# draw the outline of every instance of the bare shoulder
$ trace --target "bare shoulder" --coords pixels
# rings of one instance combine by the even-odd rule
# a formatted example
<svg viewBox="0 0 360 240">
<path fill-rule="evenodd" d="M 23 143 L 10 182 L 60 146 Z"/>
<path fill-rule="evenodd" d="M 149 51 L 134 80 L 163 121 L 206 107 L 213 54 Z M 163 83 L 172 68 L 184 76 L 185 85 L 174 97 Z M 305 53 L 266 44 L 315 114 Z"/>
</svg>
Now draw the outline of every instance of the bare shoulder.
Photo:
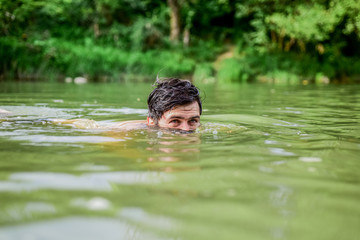
<svg viewBox="0 0 360 240">
<path fill-rule="evenodd" d="M 68 125 L 72 126 L 76 128 L 85 129 L 93 129 L 100 128 L 99 124 L 96 121 L 88 119 L 52 119 L 51 121 L 56 124 Z"/>
<path fill-rule="evenodd" d="M 115 123 L 110 126 L 113 129 L 130 130 L 140 129 L 147 128 L 147 124 L 146 120 L 134 120 L 130 121 L 127 121 Z"/>
<path fill-rule="evenodd" d="M 147 124 L 146 120 L 137 120 L 118 122 L 107 124 L 88 119 L 53 119 L 52 122 L 56 124 L 70 125 L 71 126 L 82 129 L 102 129 L 123 130 L 133 130 L 147 128 Z"/>
<path fill-rule="evenodd" d="M 3 109 L 0 109 L 0 117 L 2 115 L 7 116 L 5 115 L 9 115 L 12 113 L 8 111 Z"/>
</svg>

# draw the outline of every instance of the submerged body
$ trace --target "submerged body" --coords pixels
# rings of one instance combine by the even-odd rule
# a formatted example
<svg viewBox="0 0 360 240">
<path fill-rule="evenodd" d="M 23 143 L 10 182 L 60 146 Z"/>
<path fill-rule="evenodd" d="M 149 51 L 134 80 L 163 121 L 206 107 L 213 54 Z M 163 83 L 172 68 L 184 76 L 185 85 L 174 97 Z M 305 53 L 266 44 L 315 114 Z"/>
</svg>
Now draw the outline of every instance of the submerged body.
<svg viewBox="0 0 360 240">
<path fill-rule="evenodd" d="M 116 123 L 100 124 L 100 123 L 93 120 L 87 119 L 73 119 L 69 120 L 65 119 L 55 119 L 51 121 L 56 124 L 62 124 L 74 126 L 74 127 L 82 129 L 112 129 L 128 131 L 129 130 L 143 129 L 148 127 L 146 120 L 136 120 L 120 122 Z"/>
<path fill-rule="evenodd" d="M 160 128 L 183 131 L 183 133 L 189 133 L 195 131 L 200 125 L 200 117 L 202 113 L 202 105 L 199 91 L 190 81 L 172 78 L 160 80 L 158 78 L 155 84 L 155 89 L 149 94 L 147 102 L 148 104 L 148 115 L 146 120 L 137 120 L 106 124 L 87 119 L 39 119 L 38 121 L 52 122 L 58 124 L 67 124 L 78 128 L 87 129 L 114 129 L 127 131 L 130 130 L 142 129 L 150 127 L 153 128 Z M 0 116 L 12 115 L 6 110 L 0 109 Z"/>
<path fill-rule="evenodd" d="M 196 130 L 200 125 L 199 106 L 197 102 L 195 102 L 188 104 L 179 106 L 165 112 L 160 119 L 157 124 L 150 118 L 148 116 L 147 120 L 137 120 L 127 121 L 116 123 L 106 124 L 106 125 L 97 123 L 96 121 L 87 119 L 71 119 L 73 120 L 57 119 L 53 120 L 54 123 L 69 124 L 79 128 L 84 128 L 89 129 L 93 128 L 106 129 L 114 129 L 127 131 L 130 130 L 142 129 L 150 127 L 157 127 L 166 129 L 179 130 L 190 132 Z"/>
</svg>

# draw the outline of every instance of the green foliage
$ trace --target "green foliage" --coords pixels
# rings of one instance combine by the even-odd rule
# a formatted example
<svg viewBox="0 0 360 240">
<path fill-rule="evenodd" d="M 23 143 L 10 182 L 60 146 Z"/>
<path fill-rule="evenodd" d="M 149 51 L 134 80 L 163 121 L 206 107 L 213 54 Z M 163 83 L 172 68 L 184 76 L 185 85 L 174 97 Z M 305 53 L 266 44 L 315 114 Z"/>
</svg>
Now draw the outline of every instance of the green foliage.
<svg viewBox="0 0 360 240">
<path fill-rule="evenodd" d="M 335 14 L 331 14 L 327 8 L 323 5 L 317 4 L 316 3 L 311 5 L 309 4 L 300 4 L 290 11 L 293 11 L 297 14 L 291 14 L 288 12 L 276 12 L 270 15 L 265 18 L 265 22 L 269 25 L 272 30 L 276 31 L 279 35 L 306 41 L 322 41 L 326 40 L 330 37 L 329 35 L 334 29 L 334 28 L 341 18 L 341 15 Z"/>
<path fill-rule="evenodd" d="M 102 77 L 109 76 L 115 79 L 124 74 L 135 74 L 147 76 L 153 75 L 162 69 L 169 75 L 177 75 L 192 72 L 195 66 L 195 62 L 191 59 L 185 57 L 181 52 L 167 51 L 151 51 L 143 52 L 125 51 L 112 47 L 104 47 L 93 44 L 91 40 L 87 41 L 82 45 L 76 44 L 58 39 L 51 39 L 42 41 L 36 40 L 32 44 L 26 43 L 20 44 L 12 39 L 8 38 L 4 38 L 0 40 L 0 58 L 4 59 L 4 62 L 11 63 L 11 65 L 5 65 L 1 72 L 6 72 L 10 77 L 19 74 L 33 78 L 39 78 L 43 75 L 52 72 L 53 74 L 64 75 L 74 77 L 81 75 L 86 75 L 95 80 Z"/>
<path fill-rule="evenodd" d="M 269 51 L 298 52 L 311 55 L 317 54 L 321 55 L 325 53 L 356 56 L 360 54 L 360 49 L 359 45 L 360 41 L 360 5 L 358 0 L 343 0 L 339 1 L 335 0 L 325 1 L 321 0 L 301 1 L 283 1 L 261 0 L 249 0 L 236 4 L 236 17 L 241 21 L 247 19 L 250 24 L 250 29 L 243 24 L 242 28 L 246 30 L 242 36 L 246 41 L 248 45 L 256 48 L 260 51 Z"/>
<path fill-rule="evenodd" d="M 196 64 L 196 66 L 195 70 L 193 74 L 193 79 L 195 82 L 210 83 L 214 82 L 214 70 L 211 64 L 207 63 L 204 63 L 200 64 Z"/>
<path fill-rule="evenodd" d="M 154 74 L 163 69 L 169 74 L 182 75 L 194 74 L 194 79 L 207 79 L 214 74 L 209 66 L 229 46 L 240 42 L 238 55 L 222 63 L 217 74 L 219 81 L 227 82 L 240 81 L 254 81 L 259 76 L 269 76 L 269 79 L 282 79 L 281 82 L 300 82 L 304 79 L 318 80 L 319 73 L 333 80 L 345 80 L 359 72 L 360 40 L 360 7 L 359 0 L 311 0 L 307 1 L 253 0 L 242 1 L 234 0 L 178 0 L 180 23 L 180 30 L 190 32 L 190 46 L 173 45 L 168 36 L 171 28 L 169 15 L 170 11 L 167 1 L 157 0 L 145 0 L 141 1 L 125 0 L 0 0 L 0 55 L 3 64 L 0 68 L 0 76 L 10 76 L 18 78 L 37 77 L 49 73 L 61 76 L 66 75 L 87 75 L 95 79 L 101 76 L 111 76 L 116 79 L 121 75 L 132 73 L 143 75 Z M 299 80 L 295 80 L 294 75 L 298 75 Z"/>
<path fill-rule="evenodd" d="M 242 83 L 247 82 L 250 76 L 250 72 L 246 62 L 233 58 L 228 58 L 230 59 L 226 59 L 221 62 L 220 67 L 217 73 L 217 78 L 219 82 L 223 83 L 244 82 Z"/>
</svg>

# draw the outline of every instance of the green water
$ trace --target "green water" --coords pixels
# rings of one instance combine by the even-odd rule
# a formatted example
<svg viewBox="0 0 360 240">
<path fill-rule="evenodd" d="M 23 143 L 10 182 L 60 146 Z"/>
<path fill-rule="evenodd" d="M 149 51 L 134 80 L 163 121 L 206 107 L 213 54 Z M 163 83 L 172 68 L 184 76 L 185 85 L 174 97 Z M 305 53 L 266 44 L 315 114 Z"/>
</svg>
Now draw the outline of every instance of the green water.
<svg viewBox="0 0 360 240">
<path fill-rule="evenodd" d="M 146 119 L 146 98 L 151 89 L 151 84 L 102 84 L 77 85 L 30 83 L 0 83 L 0 109 L 7 110 L 10 114 L 0 113 L 0 239 L 51 239 L 107 239 L 284 239 L 339 239 L 354 240 L 360 237 L 360 113 L 360 86 L 301 86 L 277 87 L 265 85 L 199 86 L 205 94 L 202 126 L 196 133 L 185 135 L 145 129 L 128 132 L 112 130 L 82 129 L 64 125 L 52 124 L 50 120 L 55 118 L 72 119 L 79 118 L 92 119 L 102 124 L 134 119 Z"/>
</svg>

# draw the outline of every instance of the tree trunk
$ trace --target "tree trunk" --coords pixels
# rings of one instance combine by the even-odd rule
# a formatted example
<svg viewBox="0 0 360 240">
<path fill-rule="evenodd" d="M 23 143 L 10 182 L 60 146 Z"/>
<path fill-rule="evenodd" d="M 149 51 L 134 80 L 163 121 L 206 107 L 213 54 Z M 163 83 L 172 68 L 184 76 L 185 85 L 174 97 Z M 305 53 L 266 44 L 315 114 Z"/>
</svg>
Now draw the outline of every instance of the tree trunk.
<svg viewBox="0 0 360 240">
<path fill-rule="evenodd" d="M 95 21 L 93 25 L 94 36 L 96 40 L 100 35 L 100 30 L 99 25 L 97 21 Z"/>
<path fill-rule="evenodd" d="M 170 40 L 175 43 L 176 43 L 179 41 L 180 29 L 180 14 L 179 12 L 180 8 L 177 0 L 167 0 L 169 6 L 171 11 L 170 16 L 170 28 L 171 26 L 170 35 Z"/>
<path fill-rule="evenodd" d="M 285 44 L 284 50 L 285 52 L 289 52 L 291 48 L 295 42 L 295 40 L 296 39 L 292 38 Z"/>
<path fill-rule="evenodd" d="M 189 46 L 190 38 L 190 32 L 189 28 L 185 28 L 183 34 L 183 43 L 184 47 L 188 47 Z"/>
</svg>

